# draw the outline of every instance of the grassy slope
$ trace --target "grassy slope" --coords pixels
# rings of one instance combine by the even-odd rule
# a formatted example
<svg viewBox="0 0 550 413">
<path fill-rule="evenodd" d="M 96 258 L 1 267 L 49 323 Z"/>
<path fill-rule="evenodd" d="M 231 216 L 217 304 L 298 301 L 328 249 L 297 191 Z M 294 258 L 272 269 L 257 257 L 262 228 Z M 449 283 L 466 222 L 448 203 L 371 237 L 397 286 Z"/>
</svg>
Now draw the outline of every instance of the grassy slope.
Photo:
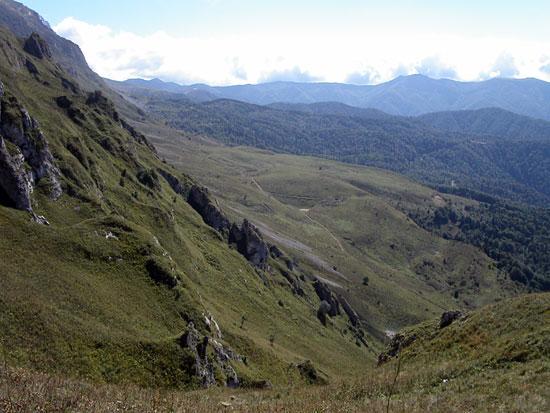
<svg viewBox="0 0 550 413">
<path fill-rule="evenodd" d="M 182 393 L 132 387 L 99 386 L 57 377 L 46 376 L 22 370 L 6 370 L 0 367 L 0 376 L 9 392 L 0 393 L 0 407 L 17 406 L 21 412 L 70 409 L 94 412 L 127 411 L 207 412 L 220 410 L 270 412 L 278 411 L 293 412 L 316 411 L 347 412 L 465 412 L 540 412 L 549 410 L 550 355 L 548 351 L 550 336 L 550 293 L 519 297 L 472 312 L 465 321 L 458 321 L 441 331 L 437 326 L 437 319 L 411 329 L 408 334 L 417 333 L 418 339 L 403 352 L 399 373 L 396 377 L 396 361 L 365 372 L 359 380 L 339 382 L 326 386 L 284 388 L 271 391 L 218 391 Z"/>
<path fill-rule="evenodd" d="M 154 156 L 147 146 L 138 143 L 105 112 L 87 107 L 83 94 L 73 95 L 61 86 L 59 70 L 51 63 L 31 58 L 40 72 L 39 82 L 21 65 L 25 57 L 17 40 L 4 30 L 0 32 L 1 51 L 7 59 L 0 60 L 0 76 L 7 90 L 18 98 L 39 122 L 59 166 L 73 176 L 64 178 L 65 183 L 73 187 L 78 197 L 63 196 L 55 203 L 48 200 L 39 188 L 34 195 L 35 211 L 47 217 L 52 225 L 46 227 L 31 223 L 27 214 L 0 206 L 0 247 L 2 287 L 0 291 L 0 327 L 3 348 L 9 361 L 20 365 L 105 381 L 180 386 L 192 384 L 186 353 L 174 341 L 188 323 L 183 318 L 192 318 L 203 331 L 202 313 L 211 313 L 218 322 L 229 345 L 248 358 L 248 366 L 237 362 L 235 367 L 244 377 L 269 379 L 276 383 L 285 383 L 296 374 L 287 370 L 288 364 L 308 358 L 332 377 L 360 370 L 362 361 L 373 361 L 374 353 L 358 347 L 339 331 L 345 327 L 342 320 L 337 320 L 334 327 L 323 329 L 314 315 L 318 303 L 313 299 L 297 299 L 274 278 L 264 285 L 252 267 L 203 222 L 184 200 L 176 196 L 162 179 L 159 190 L 152 190 L 139 183 L 135 176 L 139 169 L 163 168 L 178 174 Z M 151 257 L 173 267 L 181 280 L 181 286 L 172 290 L 151 281 L 144 267 L 145 261 Z M 75 125 L 55 104 L 54 97 L 68 94 L 87 117 L 82 126 Z M 69 141 L 77 147 L 87 162 L 80 162 L 67 149 Z M 114 149 L 106 150 L 98 143 L 106 137 Z M 247 316 L 243 330 L 239 326 L 243 313 Z M 104 237 L 109 231 L 119 240 Z"/>
<path fill-rule="evenodd" d="M 446 241 L 419 228 L 399 210 L 401 204 L 430 207 L 449 200 L 466 205 L 472 201 L 440 194 L 400 176 L 377 169 L 354 166 L 319 159 L 276 154 L 247 148 L 227 148 L 201 139 L 182 137 L 172 130 L 150 128 L 149 132 L 162 155 L 180 169 L 200 178 L 223 201 L 226 212 L 248 217 L 285 250 L 298 258 L 307 271 L 321 276 L 341 286 L 335 290 L 349 298 L 377 336 L 381 339 L 385 330 L 393 330 L 440 314 L 446 308 L 478 306 L 506 296 L 515 289 L 497 273 L 491 261 L 479 251 L 464 244 Z M 364 276 L 369 277 L 369 286 L 362 285 Z M 329 270 L 334 266 L 340 274 Z M 318 262 L 321 256 L 326 265 Z"/>
</svg>

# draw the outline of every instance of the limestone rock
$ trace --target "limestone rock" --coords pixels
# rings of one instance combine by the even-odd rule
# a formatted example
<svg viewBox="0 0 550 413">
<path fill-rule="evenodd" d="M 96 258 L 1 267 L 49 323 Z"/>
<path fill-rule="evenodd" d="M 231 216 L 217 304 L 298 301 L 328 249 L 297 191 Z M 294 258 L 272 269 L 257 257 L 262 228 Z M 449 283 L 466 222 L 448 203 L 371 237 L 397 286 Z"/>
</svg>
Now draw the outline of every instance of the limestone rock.
<svg viewBox="0 0 550 413">
<path fill-rule="evenodd" d="M 317 312 L 317 317 L 321 323 L 325 326 L 326 326 L 327 322 L 327 314 L 330 312 L 331 308 L 330 304 L 326 301 L 321 301 L 321 302 Z"/>
<path fill-rule="evenodd" d="M 207 357 L 207 349 L 209 341 L 208 337 L 201 337 L 201 334 L 197 331 L 192 322 L 190 322 L 187 327 L 187 331 L 180 337 L 180 345 L 185 348 L 188 348 L 195 355 L 195 362 L 194 367 L 196 376 L 200 378 L 203 386 L 206 387 L 210 387 L 216 384 L 214 372 L 214 367 Z"/>
<path fill-rule="evenodd" d="M 98 90 L 95 91 L 90 93 L 89 92 L 86 102 L 87 105 L 91 107 L 97 107 L 101 109 L 111 117 L 114 121 L 118 122 L 120 121 L 120 117 L 113 103 L 108 98 L 104 96 L 102 92 Z"/>
<path fill-rule="evenodd" d="M 55 166 L 53 157 L 49 149 L 48 142 L 40 129 L 38 124 L 29 114 L 25 108 L 21 106 L 15 97 L 11 96 L 5 96 L 3 86 L 0 90 L 0 134 L 6 141 L 10 143 L 12 148 L 16 147 L 23 159 L 31 168 L 29 175 L 32 185 L 44 178 L 48 179 L 49 183 L 50 197 L 55 200 L 61 195 L 62 191 L 59 179 L 61 175 L 59 169 Z M 11 151 L 13 155 L 16 150 Z"/>
<path fill-rule="evenodd" d="M 159 174 L 165 179 L 175 193 L 179 195 L 184 196 L 186 192 L 186 187 L 182 184 L 178 178 L 166 171 L 162 169 L 158 169 Z"/>
<path fill-rule="evenodd" d="M 9 151 L 4 140 L 0 135 L 0 203 L 22 210 L 32 211 L 30 195 L 32 190 L 31 178 L 24 168 L 24 157 L 17 148 L 12 156 Z"/>
<path fill-rule="evenodd" d="M 230 361 L 237 361 L 242 362 L 242 357 L 229 348 L 214 339 L 201 335 L 192 322 L 190 322 L 185 333 L 180 336 L 179 343 L 182 347 L 187 348 L 192 352 L 195 358 L 195 363 L 194 365 L 195 373 L 201 380 L 204 387 L 208 387 L 216 385 L 215 370 L 217 368 L 222 371 L 225 377 L 224 385 L 231 388 L 235 388 L 240 386 L 240 381 L 234 368 L 231 366 Z M 211 348 L 213 353 L 213 357 L 208 358 L 208 349 Z"/>
</svg>

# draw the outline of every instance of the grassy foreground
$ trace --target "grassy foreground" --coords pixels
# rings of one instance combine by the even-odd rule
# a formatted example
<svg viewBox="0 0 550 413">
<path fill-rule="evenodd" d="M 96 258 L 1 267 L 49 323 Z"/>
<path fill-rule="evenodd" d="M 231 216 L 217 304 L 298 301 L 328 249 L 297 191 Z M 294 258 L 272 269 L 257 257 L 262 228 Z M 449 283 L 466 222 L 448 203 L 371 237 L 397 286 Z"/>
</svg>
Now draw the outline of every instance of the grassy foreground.
<svg viewBox="0 0 550 413">
<path fill-rule="evenodd" d="M 336 381 L 324 386 L 277 386 L 269 390 L 230 390 L 217 388 L 203 391 L 184 392 L 127 386 L 101 385 L 32 372 L 28 370 L 0 367 L 0 410 L 7 412 L 208 412 L 216 411 L 257 412 L 528 412 L 542 412 L 550 409 L 550 322 L 550 293 L 524 296 L 475 311 L 441 330 L 436 319 L 406 330 L 402 334 L 416 337 L 413 342 L 402 350 L 400 356 L 381 366 L 365 365 L 365 372 L 359 379 Z"/>
<path fill-rule="evenodd" d="M 389 403 L 389 412 L 539 412 L 548 411 L 548 387 L 543 382 L 550 380 L 549 366 L 543 367 L 537 363 L 530 363 L 523 366 L 528 373 L 517 375 L 516 369 L 494 371 L 471 380 L 459 379 L 446 382 L 444 378 L 452 368 L 442 366 L 439 370 L 405 368 L 398 377 L 395 387 L 391 387 L 396 373 L 393 365 L 375 370 L 360 381 L 335 383 L 325 386 L 295 387 L 261 391 L 232 391 L 216 389 L 206 391 L 182 392 L 140 388 L 132 386 L 96 385 L 89 382 L 77 381 L 20 370 L 6 370 L 1 367 L 2 387 L 0 394 L 0 410 L 7 413 L 18 412 L 203 412 L 224 411 L 249 412 L 386 412 L 388 408 L 388 396 L 392 394 Z"/>
</svg>

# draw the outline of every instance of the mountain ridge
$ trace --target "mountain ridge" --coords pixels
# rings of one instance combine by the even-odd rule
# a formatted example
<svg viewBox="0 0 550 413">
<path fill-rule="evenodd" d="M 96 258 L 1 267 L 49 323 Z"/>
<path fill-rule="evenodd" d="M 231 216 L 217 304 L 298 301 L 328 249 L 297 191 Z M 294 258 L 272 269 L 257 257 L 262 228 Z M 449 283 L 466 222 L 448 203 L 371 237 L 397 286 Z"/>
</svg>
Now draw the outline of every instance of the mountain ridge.
<svg viewBox="0 0 550 413">
<path fill-rule="evenodd" d="M 188 95 L 192 100 L 194 93 L 200 92 L 200 97 L 197 101 L 213 100 L 223 98 L 238 100 L 255 104 L 266 105 L 280 102 L 289 103 L 313 103 L 334 101 L 357 107 L 377 109 L 394 115 L 413 116 L 434 112 L 457 110 L 468 110 L 489 107 L 498 107 L 516 113 L 550 121 L 550 83 L 534 78 L 517 79 L 505 78 L 497 78 L 475 82 L 464 82 L 446 79 L 434 79 L 421 75 L 409 75 L 396 78 L 388 82 L 376 85 L 357 85 L 337 83 L 306 83 L 281 81 L 272 83 L 223 86 L 194 85 L 173 87 L 171 91 Z M 152 81 L 132 80 L 122 82 L 108 81 L 111 86 L 120 91 L 126 92 L 137 84 L 140 88 L 159 89 L 159 80 Z"/>
</svg>

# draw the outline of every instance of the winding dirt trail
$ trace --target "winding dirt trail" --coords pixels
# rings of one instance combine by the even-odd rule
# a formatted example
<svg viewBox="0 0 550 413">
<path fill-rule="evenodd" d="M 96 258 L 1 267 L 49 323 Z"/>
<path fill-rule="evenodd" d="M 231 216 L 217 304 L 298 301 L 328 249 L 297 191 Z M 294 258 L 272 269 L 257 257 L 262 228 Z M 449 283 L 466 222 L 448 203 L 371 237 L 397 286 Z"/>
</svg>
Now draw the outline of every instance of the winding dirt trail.
<svg viewBox="0 0 550 413">
<path fill-rule="evenodd" d="M 337 244 L 341 251 L 345 253 L 346 252 L 342 245 L 340 241 L 328 228 L 318 221 L 310 217 L 306 211 L 304 215 L 313 223 L 319 226 L 324 229 Z"/>
<path fill-rule="evenodd" d="M 341 251 L 344 253 L 346 252 L 343 246 L 338 238 L 331 232 L 329 228 L 328 228 L 318 221 L 313 218 L 309 215 L 308 216 L 309 209 L 307 210 L 300 210 L 312 223 L 320 227 L 326 231 L 329 235 L 336 243 Z M 264 190 L 260 184 L 258 183 L 254 177 L 251 177 L 252 182 L 262 194 L 270 198 L 273 196 Z"/>
</svg>

